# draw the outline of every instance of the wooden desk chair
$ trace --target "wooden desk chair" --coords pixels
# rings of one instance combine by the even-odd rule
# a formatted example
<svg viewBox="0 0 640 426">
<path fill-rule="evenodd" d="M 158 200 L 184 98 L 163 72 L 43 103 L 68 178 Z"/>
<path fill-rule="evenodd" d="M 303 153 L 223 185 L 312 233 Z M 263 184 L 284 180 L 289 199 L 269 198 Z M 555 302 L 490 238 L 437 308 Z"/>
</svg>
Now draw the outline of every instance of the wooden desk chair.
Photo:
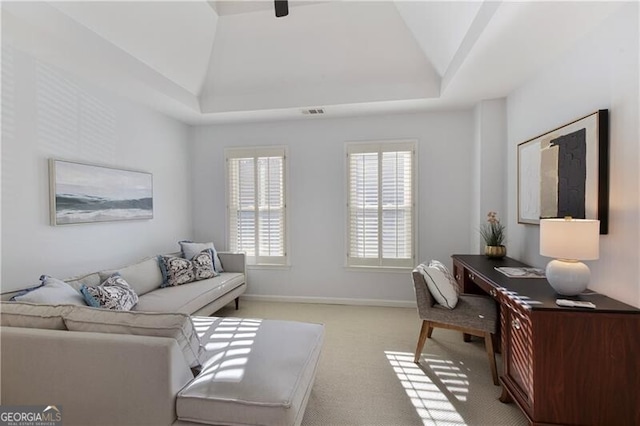
<svg viewBox="0 0 640 426">
<path fill-rule="evenodd" d="M 431 338 L 432 332 L 434 327 L 457 330 L 464 333 L 484 338 L 494 384 L 499 386 L 493 341 L 493 337 L 498 329 L 498 313 L 496 303 L 492 298 L 485 296 L 465 294 L 460 294 L 458 301 L 454 309 L 449 309 L 437 304 L 430 292 L 423 276 L 418 270 L 414 269 L 412 273 L 417 302 L 419 316 L 423 321 L 413 362 L 418 363 L 427 338 Z"/>
</svg>

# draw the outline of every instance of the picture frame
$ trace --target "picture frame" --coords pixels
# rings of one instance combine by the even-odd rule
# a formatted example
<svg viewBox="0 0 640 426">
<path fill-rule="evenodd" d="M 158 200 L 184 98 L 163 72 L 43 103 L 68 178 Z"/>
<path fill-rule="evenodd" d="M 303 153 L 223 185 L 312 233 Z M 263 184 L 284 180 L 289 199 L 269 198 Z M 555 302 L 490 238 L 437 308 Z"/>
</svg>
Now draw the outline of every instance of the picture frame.
<svg viewBox="0 0 640 426">
<path fill-rule="evenodd" d="M 138 220 L 148 220 L 153 219 L 153 178 L 151 173 L 110 167 L 101 165 L 83 163 L 50 158 L 49 163 L 50 203 L 50 213 L 51 225 L 55 226 L 72 224 Z"/>
<path fill-rule="evenodd" d="M 609 186 L 609 110 L 602 109 L 519 144 L 517 149 L 518 157 L 518 223 L 527 224 L 539 224 L 540 219 L 570 216 L 577 219 L 600 219 L 600 234 L 608 234 Z"/>
</svg>

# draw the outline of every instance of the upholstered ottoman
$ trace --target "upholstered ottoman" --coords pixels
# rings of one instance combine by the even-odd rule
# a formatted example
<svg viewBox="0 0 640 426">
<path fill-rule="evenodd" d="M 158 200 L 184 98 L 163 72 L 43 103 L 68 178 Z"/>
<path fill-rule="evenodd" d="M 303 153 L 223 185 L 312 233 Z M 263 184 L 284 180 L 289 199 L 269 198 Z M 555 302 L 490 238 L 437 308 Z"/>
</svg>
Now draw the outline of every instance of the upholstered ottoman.
<svg viewBox="0 0 640 426">
<path fill-rule="evenodd" d="M 206 352 L 206 360 L 199 375 L 178 394 L 176 405 L 178 424 L 190 422 L 221 425 L 300 425 L 315 377 L 324 334 L 323 325 L 288 321 L 228 318 L 193 317 L 194 324 Z"/>
</svg>

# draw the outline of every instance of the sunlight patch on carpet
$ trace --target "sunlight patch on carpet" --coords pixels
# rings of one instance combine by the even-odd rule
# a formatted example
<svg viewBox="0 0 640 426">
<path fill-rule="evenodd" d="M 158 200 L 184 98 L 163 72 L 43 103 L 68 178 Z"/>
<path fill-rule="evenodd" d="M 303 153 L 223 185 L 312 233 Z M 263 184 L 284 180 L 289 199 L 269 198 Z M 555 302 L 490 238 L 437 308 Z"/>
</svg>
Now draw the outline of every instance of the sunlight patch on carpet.
<svg viewBox="0 0 640 426">
<path fill-rule="evenodd" d="M 406 352 L 385 351 L 386 356 L 425 426 L 458 426 L 466 424 L 462 417 L 458 412 L 453 403 L 455 400 L 463 402 L 467 400 L 469 384 L 467 376 L 451 361 L 427 354 L 424 359 L 437 378 L 437 384 L 413 361 L 414 355 Z"/>
</svg>

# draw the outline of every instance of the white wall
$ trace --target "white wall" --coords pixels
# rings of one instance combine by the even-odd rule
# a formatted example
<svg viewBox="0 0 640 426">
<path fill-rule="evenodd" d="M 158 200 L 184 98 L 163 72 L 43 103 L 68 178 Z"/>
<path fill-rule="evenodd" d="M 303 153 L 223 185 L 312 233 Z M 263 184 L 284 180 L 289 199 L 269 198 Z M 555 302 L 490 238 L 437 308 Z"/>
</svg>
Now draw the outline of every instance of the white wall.
<svg viewBox="0 0 640 426">
<path fill-rule="evenodd" d="M 506 136 L 506 105 L 505 98 L 500 99 L 484 100 L 478 103 L 474 110 L 475 130 L 474 137 L 472 182 L 473 190 L 473 207 L 471 211 L 471 222 L 472 230 L 479 231 L 480 227 L 486 222 L 488 212 L 493 211 L 497 212 L 499 220 L 504 224 L 507 220 L 506 197 L 507 184 L 504 178 L 507 160 L 505 152 Z M 479 232 L 472 232 L 472 253 L 484 253 L 484 243 Z M 505 244 L 508 248 L 508 232 Z"/>
<path fill-rule="evenodd" d="M 600 109 L 610 109 L 610 203 L 609 234 L 600 237 L 600 260 L 588 262 L 592 272 L 590 288 L 635 306 L 640 306 L 640 241 L 639 189 L 640 145 L 639 128 L 638 3 L 632 2 L 610 17 L 595 31 L 577 44 L 574 48 L 509 96 L 507 101 L 508 135 L 509 226 L 509 250 L 514 257 L 538 266 L 544 266 L 549 259 L 539 256 L 539 226 L 517 224 L 517 144 Z"/>
<path fill-rule="evenodd" d="M 177 240 L 191 237 L 190 170 L 188 148 L 188 127 L 174 120 L 106 93 L 59 69 L 5 44 L 2 54 L 2 291 L 34 285 L 41 274 L 63 277 L 122 265 L 146 256 L 177 250 Z M 48 161 L 51 157 L 139 170 L 153 173 L 154 197 L 154 219 L 145 221 L 73 225 L 54 227 L 49 225 Z"/>
<path fill-rule="evenodd" d="M 226 206 L 225 202 L 224 147 L 267 145 L 287 145 L 289 150 L 289 202 L 291 268 L 277 270 L 253 269 L 249 271 L 248 294 L 292 297 L 416 302 L 409 272 L 354 271 L 345 268 L 346 199 L 345 194 L 345 141 L 383 140 L 412 138 L 418 140 L 418 216 L 419 260 L 439 259 L 448 264 L 452 253 L 469 253 L 470 246 L 469 210 L 471 203 L 471 151 L 473 139 L 473 115 L 471 111 L 460 112 L 419 114 L 341 119 L 329 119 L 202 127 L 193 129 L 193 170 L 194 226 L 195 238 L 199 240 L 213 240 L 217 247 L 225 247 Z"/>
</svg>

